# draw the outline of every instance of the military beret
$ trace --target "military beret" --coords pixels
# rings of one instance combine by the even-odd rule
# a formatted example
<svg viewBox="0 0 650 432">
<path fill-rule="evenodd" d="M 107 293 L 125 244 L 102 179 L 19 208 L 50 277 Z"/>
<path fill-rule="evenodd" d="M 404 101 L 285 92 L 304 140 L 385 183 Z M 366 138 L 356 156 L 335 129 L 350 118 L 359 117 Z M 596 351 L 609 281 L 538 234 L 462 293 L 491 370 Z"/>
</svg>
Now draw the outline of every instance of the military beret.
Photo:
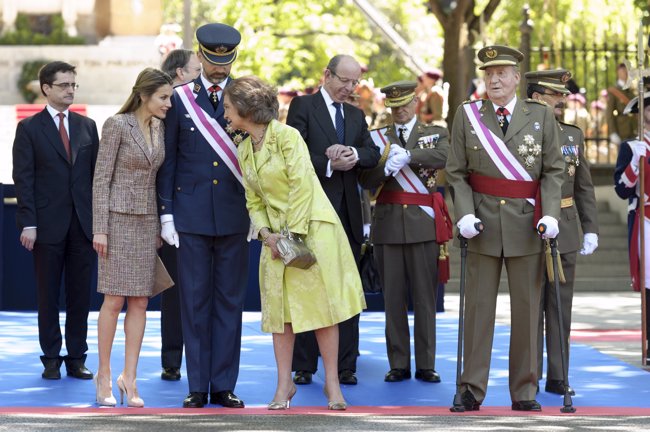
<svg viewBox="0 0 650 432">
<path fill-rule="evenodd" d="M 538 85 L 556 92 L 567 95 L 571 92 L 567 88 L 567 83 L 571 77 L 571 73 L 565 69 L 556 69 L 552 70 L 531 71 L 524 74 L 528 85 Z"/>
<path fill-rule="evenodd" d="M 386 95 L 384 102 L 385 106 L 390 107 L 398 107 L 406 105 L 412 101 L 415 96 L 415 89 L 418 83 L 414 81 L 399 81 L 390 84 L 380 89 L 380 91 Z"/>
<path fill-rule="evenodd" d="M 212 64 L 221 66 L 230 64 L 235 61 L 237 54 L 237 47 L 241 40 L 241 33 L 229 25 L 218 23 L 210 23 L 197 28 L 196 35 L 199 45 L 199 50 L 203 56 Z"/>
<path fill-rule="evenodd" d="M 638 100 L 638 96 L 629 101 L 622 114 L 631 114 L 639 112 Z M 644 108 L 650 106 L 650 91 L 646 91 L 644 94 L 644 101 L 643 99 Z"/>
<path fill-rule="evenodd" d="M 515 49 L 507 46 L 497 45 L 491 45 L 483 48 L 478 52 L 477 57 L 483 64 L 478 68 L 482 70 L 488 67 L 493 66 L 515 66 L 522 61 L 524 57 L 522 53 Z"/>
</svg>

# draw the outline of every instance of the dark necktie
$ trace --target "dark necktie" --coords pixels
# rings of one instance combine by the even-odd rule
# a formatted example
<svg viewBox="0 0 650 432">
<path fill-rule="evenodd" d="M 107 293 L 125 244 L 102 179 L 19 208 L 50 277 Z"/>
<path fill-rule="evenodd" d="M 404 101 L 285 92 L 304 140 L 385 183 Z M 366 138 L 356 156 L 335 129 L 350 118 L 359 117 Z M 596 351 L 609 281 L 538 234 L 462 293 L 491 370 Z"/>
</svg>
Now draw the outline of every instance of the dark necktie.
<svg viewBox="0 0 650 432">
<path fill-rule="evenodd" d="M 214 85 L 208 88 L 209 96 L 211 103 L 212 104 L 214 109 L 216 110 L 219 103 L 218 92 L 222 90 L 220 86 L 218 85 Z"/>
<path fill-rule="evenodd" d="M 509 123 L 507 117 L 510 114 L 508 110 L 504 107 L 499 107 L 496 111 L 498 121 L 504 135 L 506 134 Z"/>
<path fill-rule="evenodd" d="M 65 114 L 61 112 L 58 113 L 59 121 L 59 131 L 62 142 L 67 155 L 68 161 L 71 162 L 71 151 L 69 139 L 68 134 L 66 130 L 64 122 Z"/>
<path fill-rule="evenodd" d="M 344 145 L 345 137 L 345 125 L 342 110 L 342 104 L 337 102 L 332 102 L 332 104 L 336 109 L 335 122 L 336 128 L 336 132 L 339 143 L 340 144 Z"/>
<path fill-rule="evenodd" d="M 404 148 L 405 146 L 406 148 L 406 139 L 405 135 L 407 128 L 405 127 L 400 127 L 399 129 L 399 133 L 398 137 Z"/>
</svg>

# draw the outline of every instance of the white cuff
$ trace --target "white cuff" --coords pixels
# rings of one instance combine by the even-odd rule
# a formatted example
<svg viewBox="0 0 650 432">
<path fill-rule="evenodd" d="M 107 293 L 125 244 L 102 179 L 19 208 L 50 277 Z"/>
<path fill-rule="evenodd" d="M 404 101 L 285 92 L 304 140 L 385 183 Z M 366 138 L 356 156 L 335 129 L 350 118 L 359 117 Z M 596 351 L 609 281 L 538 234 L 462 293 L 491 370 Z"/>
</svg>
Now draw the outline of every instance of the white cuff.
<svg viewBox="0 0 650 432">
<path fill-rule="evenodd" d="M 160 218 L 161 223 L 171 222 L 175 221 L 173 219 L 173 215 L 171 214 L 163 214 L 165 215 L 161 215 Z"/>
</svg>

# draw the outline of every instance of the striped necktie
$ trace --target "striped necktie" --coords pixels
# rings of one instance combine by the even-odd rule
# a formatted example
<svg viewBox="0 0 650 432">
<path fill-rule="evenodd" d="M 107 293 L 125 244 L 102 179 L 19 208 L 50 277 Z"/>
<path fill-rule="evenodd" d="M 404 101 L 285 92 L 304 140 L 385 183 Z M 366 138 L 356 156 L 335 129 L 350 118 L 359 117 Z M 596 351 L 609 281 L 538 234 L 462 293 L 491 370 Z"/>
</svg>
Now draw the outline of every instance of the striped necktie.
<svg viewBox="0 0 650 432">
<path fill-rule="evenodd" d="M 332 104 L 336 109 L 335 121 L 337 138 L 338 138 L 339 144 L 345 145 L 344 140 L 345 142 L 345 125 L 342 110 L 342 104 L 338 102 L 332 102 Z"/>
</svg>

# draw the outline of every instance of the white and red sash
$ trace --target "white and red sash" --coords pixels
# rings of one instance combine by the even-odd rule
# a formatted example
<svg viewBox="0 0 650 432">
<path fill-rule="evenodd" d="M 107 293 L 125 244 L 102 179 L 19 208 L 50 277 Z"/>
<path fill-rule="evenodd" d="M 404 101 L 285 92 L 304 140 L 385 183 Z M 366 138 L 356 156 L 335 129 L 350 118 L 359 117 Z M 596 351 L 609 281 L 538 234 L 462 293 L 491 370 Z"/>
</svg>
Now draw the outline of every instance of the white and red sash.
<svg viewBox="0 0 650 432">
<path fill-rule="evenodd" d="M 190 83 L 176 87 L 175 89 L 187 111 L 190 117 L 202 135 L 217 154 L 224 162 L 239 182 L 243 184 L 242 173 L 237 158 L 237 149 L 231 138 L 219 123 L 196 103 L 196 95 L 192 92 L 193 84 L 191 81 Z"/>
<path fill-rule="evenodd" d="M 405 192 L 409 193 L 430 194 L 430 193 L 419 177 L 413 171 L 408 165 L 405 165 L 395 177 L 398 183 Z M 374 143 L 379 149 L 382 154 L 386 146 L 390 146 L 390 145 L 385 136 L 386 128 L 370 131 L 370 134 Z M 422 205 L 418 206 L 428 215 L 432 218 L 435 218 L 435 213 L 432 207 Z"/>
<path fill-rule="evenodd" d="M 464 105 L 464 109 L 474 129 L 479 140 L 485 149 L 488 155 L 505 178 L 509 180 L 526 181 L 534 181 L 530 175 L 515 156 L 511 152 L 500 138 L 487 128 L 480 119 L 479 109 L 484 101 L 476 101 Z M 526 198 L 531 205 L 535 206 L 535 198 Z"/>
</svg>

